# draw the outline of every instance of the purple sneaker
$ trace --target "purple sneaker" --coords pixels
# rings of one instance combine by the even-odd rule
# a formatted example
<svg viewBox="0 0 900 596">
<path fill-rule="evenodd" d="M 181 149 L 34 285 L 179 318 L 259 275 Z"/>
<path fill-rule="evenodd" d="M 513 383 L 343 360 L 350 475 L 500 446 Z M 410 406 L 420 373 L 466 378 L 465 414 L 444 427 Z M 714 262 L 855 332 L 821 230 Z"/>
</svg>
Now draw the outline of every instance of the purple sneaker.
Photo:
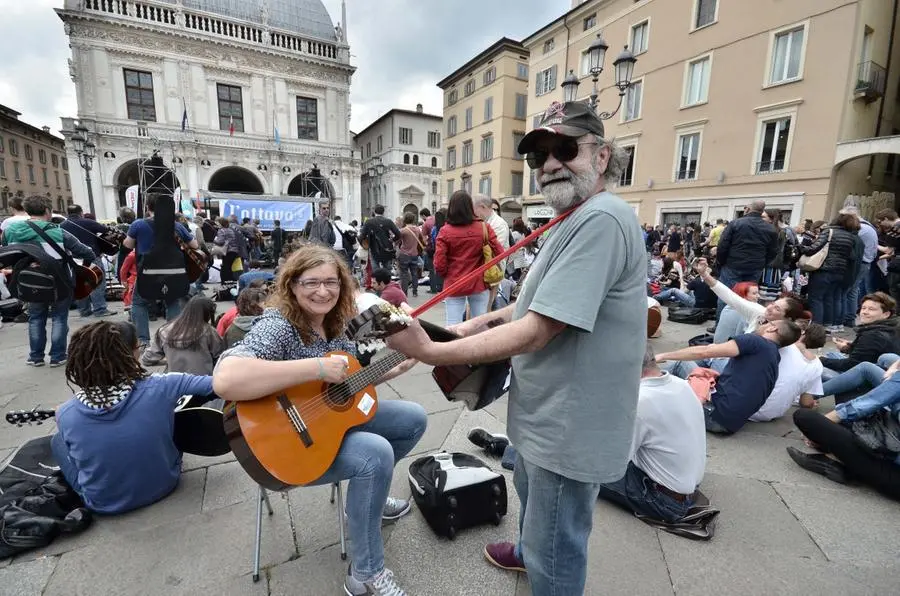
<svg viewBox="0 0 900 596">
<path fill-rule="evenodd" d="M 515 545 L 510 542 L 498 542 L 486 545 L 484 549 L 484 554 L 487 560 L 492 564 L 500 568 L 511 571 L 521 572 L 526 573 L 525 563 L 515 555 Z"/>
</svg>

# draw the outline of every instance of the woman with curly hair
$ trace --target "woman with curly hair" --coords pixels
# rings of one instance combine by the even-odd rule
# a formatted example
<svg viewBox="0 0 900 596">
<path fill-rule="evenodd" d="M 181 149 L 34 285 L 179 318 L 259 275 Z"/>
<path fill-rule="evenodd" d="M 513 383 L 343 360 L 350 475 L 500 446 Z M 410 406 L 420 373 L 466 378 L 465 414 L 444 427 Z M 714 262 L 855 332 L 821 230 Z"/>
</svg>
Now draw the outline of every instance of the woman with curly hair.
<svg viewBox="0 0 900 596">
<path fill-rule="evenodd" d="M 356 315 L 355 286 L 345 257 L 328 247 L 310 243 L 293 253 L 281 268 L 267 308 L 239 344 L 222 355 L 213 376 L 215 389 L 222 398 L 233 401 L 257 399 L 308 382 L 340 383 L 347 378 L 347 364 L 342 358 L 326 355 L 330 352 L 341 351 L 356 355 L 356 345 L 345 337 L 346 324 Z M 337 457 L 329 469 L 311 485 L 325 485 L 349 479 L 346 507 L 350 537 L 351 566 L 344 584 L 345 593 L 351 596 L 370 594 L 403 594 L 389 570 L 385 568 L 381 527 L 383 519 L 397 519 L 410 510 L 409 501 L 387 497 L 395 464 L 409 453 L 424 433 L 428 417 L 420 405 L 403 400 L 379 401 L 377 412 L 369 422 L 350 430 L 345 436 Z M 377 381 L 382 382 L 411 368 L 410 360 Z"/>
<path fill-rule="evenodd" d="M 68 383 L 77 388 L 73 397 L 58 408 L 56 415 L 58 432 L 51 440 L 52 451 L 66 480 L 91 510 L 106 514 L 122 513 L 151 504 L 170 494 L 177 486 L 181 473 L 182 454 L 174 444 L 174 408 L 183 395 L 212 395 L 212 377 L 174 373 L 152 376 L 139 364 L 137 332 L 132 324 L 101 321 L 90 324 L 76 331 L 71 338 L 65 373 Z"/>
</svg>

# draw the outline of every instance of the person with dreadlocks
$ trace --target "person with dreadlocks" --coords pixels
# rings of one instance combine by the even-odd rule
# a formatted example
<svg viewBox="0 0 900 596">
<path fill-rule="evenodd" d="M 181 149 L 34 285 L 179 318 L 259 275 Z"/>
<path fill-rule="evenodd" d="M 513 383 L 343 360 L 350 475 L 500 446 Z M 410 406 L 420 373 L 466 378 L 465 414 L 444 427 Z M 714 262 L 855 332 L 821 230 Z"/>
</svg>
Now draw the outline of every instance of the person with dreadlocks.
<svg viewBox="0 0 900 596">
<path fill-rule="evenodd" d="M 225 348 L 225 342 L 217 333 L 213 326 L 216 312 L 216 305 L 211 299 L 200 296 L 193 296 L 179 315 L 171 322 L 160 327 L 154 335 L 150 345 L 141 356 L 141 364 L 145 366 L 154 366 L 160 364 L 165 360 L 168 372 L 179 372 L 202 375 L 211 375 L 216 361 Z"/>
<path fill-rule="evenodd" d="M 174 409 L 182 395 L 212 396 L 212 377 L 175 373 L 150 375 L 139 363 L 137 330 L 131 323 L 99 321 L 77 330 L 71 338 L 65 373 L 69 386 L 76 386 L 75 395 L 56 410 L 58 433 L 51 438 L 52 451 L 66 480 L 92 511 L 105 514 L 124 513 L 156 502 L 172 492 L 180 479 L 182 454 L 173 443 Z"/>
<path fill-rule="evenodd" d="M 337 351 L 357 354 L 356 344 L 345 336 L 347 324 L 356 314 L 356 288 L 344 254 L 320 244 L 310 243 L 293 253 L 281 268 L 271 298 L 274 308 L 267 308 L 238 345 L 223 353 L 213 375 L 216 393 L 224 399 L 233 401 L 258 399 L 300 384 L 315 382 L 340 383 L 348 377 L 348 365 L 344 359 L 326 354 Z M 339 453 L 329 469 L 310 485 L 325 485 L 349 479 L 346 509 L 351 540 L 349 546 L 352 562 L 344 583 L 346 596 L 404 595 L 384 563 L 382 520 L 396 520 L 410 511 L 410 501 L 388 497 L 395 464 L 408 454 L 423 436 L 427 423 L 426 411 L 418 404 L 404 400 L 380 400 L 375 414 L 368 422 L 350 430 L 344 437 Z M 408 361 L 381 377 L 375 384 L 388 380 L 411 367 Z"/>
</svg>

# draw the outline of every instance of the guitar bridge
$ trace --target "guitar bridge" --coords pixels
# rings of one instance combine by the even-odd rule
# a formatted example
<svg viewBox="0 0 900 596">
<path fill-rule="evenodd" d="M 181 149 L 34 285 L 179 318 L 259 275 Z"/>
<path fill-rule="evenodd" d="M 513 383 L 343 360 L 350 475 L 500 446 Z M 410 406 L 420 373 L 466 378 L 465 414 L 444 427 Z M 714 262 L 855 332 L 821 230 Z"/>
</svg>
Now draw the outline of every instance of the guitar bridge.
<svg viewBox="0 0 900 596">
<path fill-rule="evenodd" d="M 280 394 L 277 399 L 283 410 L 288 417 L 304 445 L 307 449 L 312 446 L 313 442 L 307 426 L 306 425 L 297 409 L 285 394 Z"/>
</svg>

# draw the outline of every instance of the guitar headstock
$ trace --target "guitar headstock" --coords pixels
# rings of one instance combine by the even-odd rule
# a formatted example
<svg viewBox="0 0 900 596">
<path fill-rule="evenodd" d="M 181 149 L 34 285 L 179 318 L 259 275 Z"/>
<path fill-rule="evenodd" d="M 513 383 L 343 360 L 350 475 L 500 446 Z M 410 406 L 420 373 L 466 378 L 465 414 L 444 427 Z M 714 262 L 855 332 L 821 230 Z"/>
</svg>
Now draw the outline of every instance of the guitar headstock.
<svg viewBox="0 0 900 596">
<path fill-rule="evenodd" d="M 55 410 L 35 410 L 20 410 L 8 412 L 5 417 L 7 423 L 19 426 L 26 424 L 35 424 L 40 425 L 44 421 L 55 417 Z"/>
<path fill-rule="evenodd" d="M 384 339 L 407 328 L 414 319 L 404 311 L 376 297 L 377 302 L 364 310 L 348 324 L 347 337 L 357 343 L 360 352 L 376 352 L 385 347 Z M 358 301 L 358 305 L 362 306 L 367 302 L 372 303 L 371 298 Z"/>
</svg>

